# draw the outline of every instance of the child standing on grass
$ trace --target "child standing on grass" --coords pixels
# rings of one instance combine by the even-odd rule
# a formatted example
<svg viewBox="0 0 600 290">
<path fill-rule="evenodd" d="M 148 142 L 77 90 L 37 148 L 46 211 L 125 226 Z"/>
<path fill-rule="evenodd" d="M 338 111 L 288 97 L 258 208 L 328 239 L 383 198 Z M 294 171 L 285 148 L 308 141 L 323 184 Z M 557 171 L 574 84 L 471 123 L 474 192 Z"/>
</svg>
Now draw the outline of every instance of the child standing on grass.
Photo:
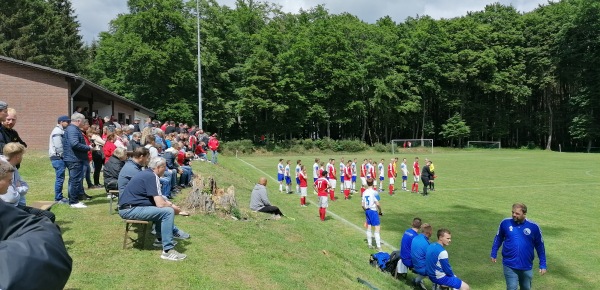
<svg viewBox="0 0 600 290">
<path fill-rule="evenodd" d="M 347 201 L 349 199 L 350 191 L 352 184 L 351 175 L 352 177 L 352 166 L 351 168 L 352 161 L 348 161 L 347 166 L 344 167 L 344 171 L 340 174 L 344 176 L 344 196 Z"/>
<path fill-rule="evenodd" d="M 326 179 L 327 173 L 326 171 L 322 171 L 320 177 L 315 181 L 314 186 L 316 192 L 317 190 L 319 201 L 319 214 L 321 221 L 325 221 L 327 206 L 328 208 L 328 191 L 330 187 L 328 180 Z"/>
<path fill-rule="evenodd" d="M 302 207 L 306 207 L 307 186 L 307 180 L 306 173 L 304 165 L 301 165 L 300 170 L 298 174 L 299 185 L 300 189 L 300 204 Z"/>
</svg>

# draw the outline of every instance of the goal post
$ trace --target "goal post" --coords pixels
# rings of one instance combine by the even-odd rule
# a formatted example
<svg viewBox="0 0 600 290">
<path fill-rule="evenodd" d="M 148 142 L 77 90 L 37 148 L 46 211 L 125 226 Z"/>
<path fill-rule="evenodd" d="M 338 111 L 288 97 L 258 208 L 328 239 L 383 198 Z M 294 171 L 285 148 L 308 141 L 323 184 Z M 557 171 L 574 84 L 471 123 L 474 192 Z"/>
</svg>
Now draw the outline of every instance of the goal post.
<svg viewBox="0 0 600 290">
<path fill-rule="evenodd" d="M 433 139 L 391 139 L 392 154 L 399 153 L 399 152 L 406 153 L 433 153 Z"/>
<path fill-rule="evenodd" d="M 495 141 L 468 141 L 467 144 L 467 148 L 471 148 L 488 149 L 501 149 L 501 142 Z"/>
</svg>

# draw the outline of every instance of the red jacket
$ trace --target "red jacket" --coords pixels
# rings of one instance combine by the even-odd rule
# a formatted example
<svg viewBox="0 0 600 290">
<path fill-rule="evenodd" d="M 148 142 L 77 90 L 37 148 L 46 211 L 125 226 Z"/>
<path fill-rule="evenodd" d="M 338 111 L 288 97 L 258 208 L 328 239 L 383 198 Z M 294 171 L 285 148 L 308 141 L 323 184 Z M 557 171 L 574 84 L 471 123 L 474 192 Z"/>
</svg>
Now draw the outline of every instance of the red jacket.
<svg viewBox="0 0 600 290">
<path fill-rule="evenodd" d="M 219 142 L 217 138 L 215 137 L 211 137 L 207 144 L 210 150 L 215 151 L 217 151 L 219 146 Z"/>
</svg>

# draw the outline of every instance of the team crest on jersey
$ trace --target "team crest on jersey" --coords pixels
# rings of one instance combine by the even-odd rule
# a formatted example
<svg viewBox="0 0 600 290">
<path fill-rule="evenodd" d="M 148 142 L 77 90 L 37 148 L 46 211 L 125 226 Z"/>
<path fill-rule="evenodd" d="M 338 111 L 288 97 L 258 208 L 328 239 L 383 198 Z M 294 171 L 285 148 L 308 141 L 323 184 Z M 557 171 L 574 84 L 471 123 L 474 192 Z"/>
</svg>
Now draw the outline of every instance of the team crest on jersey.
<svg viewBox="0 0 600 290">
<path fill-rule="evenodd" d="M 513 231 L 513 227 L 511 226 L 509 226 L 509 231 L 513 232 L 511 231 Z"/>
<path fill-rule="evenodd" d="M 530 235 L 531 234 L 531 230 L 529 228 L 525 228 L 523 231 L 525 235 Z"/>
</svg>

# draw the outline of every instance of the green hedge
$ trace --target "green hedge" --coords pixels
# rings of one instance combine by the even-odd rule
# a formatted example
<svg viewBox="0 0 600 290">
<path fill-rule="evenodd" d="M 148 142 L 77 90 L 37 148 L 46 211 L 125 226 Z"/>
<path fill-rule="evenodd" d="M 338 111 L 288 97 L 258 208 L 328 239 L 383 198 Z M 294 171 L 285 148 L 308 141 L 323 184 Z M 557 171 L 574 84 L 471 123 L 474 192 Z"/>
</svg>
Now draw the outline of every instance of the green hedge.
<svg viewBox="0 0 600 290">
<path fill-rule="evenodd" d="M 285 140 L 274 142 L 270 142 L 266 144 L 256 144 L 251 140 L 242 140 L 222 142 L 220 151 L 224 154 L 246 154 L 272 152 L 273 153 L 300 153 L 326 151 L 339 152 L 359 152 L 372 148 L 365 143 L 357 139 L 335 140 L 328 138 L 314 140 L 310 139 L 299 139 Z M 380 152 L 386 152 L 378 150 L 382 148 L 388 148 L 391 152 L 391 146 L 380 144 L 373 148 Z"/>
</svg>

